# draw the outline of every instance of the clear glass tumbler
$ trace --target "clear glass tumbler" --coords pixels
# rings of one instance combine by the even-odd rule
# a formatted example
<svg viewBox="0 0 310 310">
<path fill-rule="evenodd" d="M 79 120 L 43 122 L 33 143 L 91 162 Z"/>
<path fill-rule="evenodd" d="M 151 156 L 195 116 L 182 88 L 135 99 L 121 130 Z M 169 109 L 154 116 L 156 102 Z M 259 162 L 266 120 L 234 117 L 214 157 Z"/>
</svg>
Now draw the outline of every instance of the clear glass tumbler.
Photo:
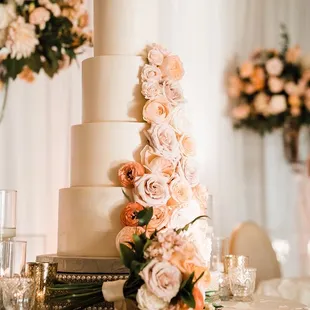
<svg viewBox="0 0 310 310">
<path fill-rule="evenodd" d="M 17 195 L 17 191 L 13 190 L 6 190 L 2 189 L 1 191 L 0 189 L 0 241 L 4 240 L 8 240 L 15 237 L 16 235 L 16 207 Z"/>
<path fill-rule="evenodd" d="M 33 309 L 35 301 L 35 283 L 34 279 L 21 277 L 17 277 L 13 278 L 3 278 L 0 280 L 0 284 L 2 291 L 4 309 L 8 310 L 29 310 Z"/>
<path fill-rule="evenodd" d="M 211 271 L 216 271 L 223 272 L 224 270 L 224 258 L 229 252 L 229 238 L 221 237 L 213 237 L 212 242 L 211 266 Z"/>
<path fill-rule="evenodd" d="M 229 276 L 230 288 L 235 300 L 242 301 L 248 301 L 252 300 L 254 291 L 255 289 L 256 273 L 256 269 L 254 268 L 246 268 L 238 267 L 236 268 L 230 268 L 229 272 Z"/>
<path fill-rule="evenodd" d="M 0 277 L 14 277 L 18 276 L 19 277 L 24 275 L 25 269 L 26 259 L 27 241 L 0 241 Z"/>
</svg>

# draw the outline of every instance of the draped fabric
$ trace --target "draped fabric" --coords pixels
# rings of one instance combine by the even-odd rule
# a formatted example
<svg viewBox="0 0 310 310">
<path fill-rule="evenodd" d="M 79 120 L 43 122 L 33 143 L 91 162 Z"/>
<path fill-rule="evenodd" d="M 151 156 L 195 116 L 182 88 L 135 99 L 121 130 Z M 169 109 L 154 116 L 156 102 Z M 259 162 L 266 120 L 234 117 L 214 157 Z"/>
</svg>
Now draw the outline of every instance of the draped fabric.
<svg viewBox="0 0 310 310">
<path fill-rule="evenodd" d="M 234 226 L 245 220 L 253 220 L 265 227 L 269 233 L 283 263 L 284 275 L 297 275 L 308 272 L 305 266 L 308 240 L 307 223 L 301 223 L 301 208 L 310 213 L 309 199 L 300 200 L 307 195 L 306 188 L 308 180 L 304 177 L 297 177 L 284 159 L 280 131 L 263 138 L 252 132 L 233 130 L 227 112 L 227 98 L 225 94 L 225 77 L 228 71 L 236 62 L 244 59 L 254 48 L 279 47 L 280 22 L 286 23 L 291 36 L 292 44 L 299 43 L 303 50 L 310 52 L 310 41 L 308 33 L 310 26 L 310 3 L 306 0 L 293 1 L 286 0 L 160 0 L 160 43 L 181 57 L 186 71 L 183 86 L 188 104 L 188 109 L 193 125 L 193 134 L 197 141 L 198 160 L 201 166 L 201 177 L 214 197 L 212 221 L 217 235 L 229 235 Z M 28 239 L 28 259 L 33 260 L 36 254 L 56 253 L 57 243 L 58 189 L 69 186 L 70 152 L 70 126 L 81 121 L 81 66 L 73 65 L 70 69 L 59 74 L 52 80 L 43 75 L 39 76 L 34 84 L 29 85 L 18 80 L 10 85 L 8 108 L 3 122 L 0 126 L 0 188 L 14 188 L 18 190 L 18 218 L 17 229 L 20 239 Z M 90 0 L 86 3 L 92 13 L 92 4 Z M 86 58 L 93 54 L 89 51 L 81 57 Z M 115 91 L 121 91 L 115 85 Z"/>
</svg>

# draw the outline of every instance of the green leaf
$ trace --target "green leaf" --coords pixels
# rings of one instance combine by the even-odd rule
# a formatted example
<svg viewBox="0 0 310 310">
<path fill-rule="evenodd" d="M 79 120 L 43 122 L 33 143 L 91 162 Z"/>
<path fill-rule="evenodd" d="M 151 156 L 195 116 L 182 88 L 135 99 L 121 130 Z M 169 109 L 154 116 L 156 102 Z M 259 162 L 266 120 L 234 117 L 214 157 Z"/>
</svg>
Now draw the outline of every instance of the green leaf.
<svg viewBox="0 0 310 310">
<path fill-rule="evenodd" d="M 138 258 L 139 259 L 143 258 L 144 252 L 143 253 L 144 245 L 145 244 L 140 236 L 136 234 L 133 235 L 133 240 L 135 245 L 135 249 L 136 255 Z"/>
<path fill-rule="evenodd" d="M 141 226 L 145 226 L 149 223 L 152 218 L 153 214 L 153 208 L 151 207 L 147 208 L 145 208 L 137 213 L 138 225 Z"/>
<path fill-rule="evenodd" d="M 132 261 L 135 260 L 136 257 L 135 254 L 132 249 L 131 249 L 127 246 L 124 244 L 120 244 L 120 255 L 123 265 L 130 269 Z"/>
<path fill-rule="evenodd" d="M 193 286 L 191 286 L 193 282 L 194 274 L 195 276 L 194 272 L 192 272 L 187 279 L 183 280 L 183 281 L 180 288 L 181 290 L 184 289 L 189 289 L 191 291 Z"/>
<path fill-rule="evenodd" d="M 27 59 L 26 63 L 27 65 L 33 72 L 38 73 L 42 67 L 42 65 L 39 53 L 34 53 L 30 56 L 31 57 Z"/>
<path fill-rule="evenodd" d="M 186 290 L 182 290 L 180 293 L 181 298 L 185 304 L 187 304 L 189 307 L 194 309 L 196 306 L 195 300 L 192 293 Z"/>
<path fill-rule="evenodd" d="M 15 59 L 16 58 L 12 59 L 9 56 L 7 59 L 3 60 L 2 64 L 6 67 L 7 71 L 7 78 L 12 78 L 13 80 L 16 79 L 17 75 L 22 71 L 26 63 L 26 59 L 24 58 L 23 58 L 19 60 Z"/>
<path fill-rule="evenodd" d="M 187 224 L 182 228 L 181 228 L 176 231 L 178 234 L 183 231 L 187 231 L 191 225 L 195 223 L 196 221 L 201 219 L 204 218 L 209 218 L 208 216 L 204 215 L 200 216 L 199 216 L 194 219 L 194 220 Z"/>
<path fill-rule="evenodd" d="M 202 272 L 198 278 L 193 282 L 193 285 L 195 285 L 203 276 L 205 272 Z"/>
<path fill-rule="evenodd" d="M 124 189 L 122 187 L 122 192 L 125 197 L 128 201 L 128 202 L 132 202 L 132 201 L 129 196 L 125 193 Z"/>
<path fill-rule="evenodd" d="M 152 244 L 152 240 L 151 239 L 147 239 L 144 245 L 143 251 L 144 253 L 146 249 Z"/>
</svg>

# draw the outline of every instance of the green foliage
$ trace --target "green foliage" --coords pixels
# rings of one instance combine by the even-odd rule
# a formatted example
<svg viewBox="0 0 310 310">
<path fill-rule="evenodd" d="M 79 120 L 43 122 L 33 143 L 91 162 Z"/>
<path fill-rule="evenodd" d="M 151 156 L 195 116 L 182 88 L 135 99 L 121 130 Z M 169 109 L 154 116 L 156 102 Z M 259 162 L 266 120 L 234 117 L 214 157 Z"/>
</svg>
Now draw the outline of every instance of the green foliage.
<svg viewBox="0 0 310 310">
<path fill-rule="evenodd" d="M 138 225 L 140 226 L 144 226 L 148 225 L 148 224 L 152 218 L 153 214 L 153 208 L 151 207 L 147 208 L 145 208 L 139 212 L 137 213 Z"/>
</svg>

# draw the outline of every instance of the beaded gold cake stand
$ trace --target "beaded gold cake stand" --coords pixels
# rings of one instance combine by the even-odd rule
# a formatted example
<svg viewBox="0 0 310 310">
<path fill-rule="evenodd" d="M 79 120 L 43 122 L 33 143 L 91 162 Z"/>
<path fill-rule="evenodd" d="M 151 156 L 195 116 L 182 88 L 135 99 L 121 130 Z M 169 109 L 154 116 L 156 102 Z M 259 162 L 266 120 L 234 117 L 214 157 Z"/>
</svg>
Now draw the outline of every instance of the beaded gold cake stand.
<svg viewBox="0 0 310 310">
<path fill-rule="evenodd" d="M 120 258 L 107 258 L 75 257 L 69 257 L 53 255 L 42 255 L 37 257 L 37 262 L 58 263 L 57 279 L 60 281 L 70 283 L 101 283 L 109 281 L 120 280 L 126 279 L 128 276 L 128 271 L 121 263 Z M 94 307 L 87 309 L 96 310 L 113 310 L 114 308 L 113 303 L 102 302 L 104 303 L 99 304 Z M 61 309 L 67 304 L 59 304 L 52 308 L 54 309 Z"/>
</svg>

